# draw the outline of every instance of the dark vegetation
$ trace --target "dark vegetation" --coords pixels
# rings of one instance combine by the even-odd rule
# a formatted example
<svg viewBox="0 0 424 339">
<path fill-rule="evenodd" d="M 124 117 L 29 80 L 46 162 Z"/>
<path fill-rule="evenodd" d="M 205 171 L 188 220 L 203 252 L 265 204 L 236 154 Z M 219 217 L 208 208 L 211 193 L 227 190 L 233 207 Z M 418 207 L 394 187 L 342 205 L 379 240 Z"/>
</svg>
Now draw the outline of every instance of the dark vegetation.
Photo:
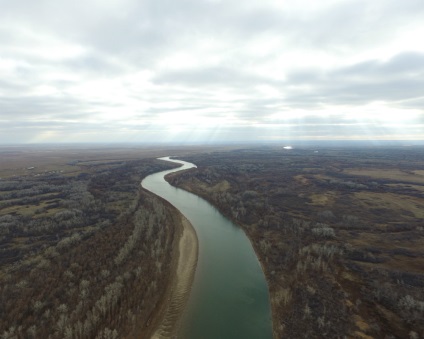
<svg viewBox="0 0 424 339">
<path fill-rule="evenodd" d="M 214 152 L 186 157 L 185 160 L 195 163 L 199 168 L 168 177 L 171 183 L 200 195 L 213 204 L 246 231 L 261 261 L 269 284 L 273 313 L 275 338 L 309 338 L 313 337 L 332 338 L 424 338 L 424 148 L 368 149 L 318 149 L 291 150 L 263 148 L 223 152 Z"/>
<path fill-rule="evenodd" d="M 171 206 L 140 188 L 141 179 L 149 174 L 174 166 L 160 161 L 147 159 L 138 161 L 106 161 L 88 162 L 74 161 L 66 165 L 69 171 L 21 169 L 25 174 L 12 176 L 3 177 L 0 181 L 0 338 L 110 338 L 134 337 L 148 333 L 151 320 L 163 300 L 170 278 L 173 254 L 179 231 L 180 217 Z"/>
</svg>

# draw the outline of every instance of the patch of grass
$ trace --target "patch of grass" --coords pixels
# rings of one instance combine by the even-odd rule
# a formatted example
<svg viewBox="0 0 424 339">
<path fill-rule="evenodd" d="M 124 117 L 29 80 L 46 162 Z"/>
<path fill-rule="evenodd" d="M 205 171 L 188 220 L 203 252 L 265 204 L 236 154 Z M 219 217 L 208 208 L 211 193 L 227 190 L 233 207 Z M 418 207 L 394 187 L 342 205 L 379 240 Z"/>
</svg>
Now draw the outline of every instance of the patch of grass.
<svg viewBox="0 0 424 339">
<path fill-rule="evenodd" d="M 361 192 L 355 192 L 354 195 L 356 199 L 357 197 L 359 203 L 366 208 L 380 208 L 390 210 L 403 215 L 407 216 L 406 212 L 412 213 L 415 218 L 424 219 L 424 199 L 402 195 L 390 193 Z"/>
<path fill-rule="evenodd" d="M 329 191 L 323 194 L 312 194 L 308 197 L 312 200 L 312 205 L 321 206 L 325 206 L 332 205 L 337 197 L 337 195 L 335 192 Z"/>
<path fill-rule="evenodd" d="M 365 176 L 377 179 L 385 179 L 403 182 L 408 182 L 415 183 L 424 184 L 424 175 L 420 174 L 422 171 L 404 171 L 397 169 L 372 168 L 359 169 L 351 168 L 353 169 L 344 169 L 343 173 L 360 176 Z"/>
</svg>

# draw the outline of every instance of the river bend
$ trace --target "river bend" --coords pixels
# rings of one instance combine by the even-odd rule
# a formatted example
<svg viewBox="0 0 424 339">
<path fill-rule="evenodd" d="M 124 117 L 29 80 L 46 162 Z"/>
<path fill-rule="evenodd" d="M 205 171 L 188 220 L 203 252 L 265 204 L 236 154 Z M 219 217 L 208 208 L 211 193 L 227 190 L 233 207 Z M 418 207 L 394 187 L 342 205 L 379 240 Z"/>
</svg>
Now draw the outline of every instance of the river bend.
<svg viewBox="0 0 424 339">
<path fill-rule="evenodd" d="M 272 324 L 268 290 L 265 278 L 257 258 L 249 240 L 242 230 L 220 214 L 213 206 L 198 196 L 172 186 L 163 179 L 167 174 L 191 168 L 196 166 L 190 163 L 165 157 L 160 159 L 181 164 L 179 168 L 153 174 L 145 178 L 142 182 L 143 187 L 168 201 L 178 209 L 191 223 L 196 231 L 199 242 L 199 257 L 192 289 L 178 338 L 191 339 L 272 339 Z"/>
</svg>

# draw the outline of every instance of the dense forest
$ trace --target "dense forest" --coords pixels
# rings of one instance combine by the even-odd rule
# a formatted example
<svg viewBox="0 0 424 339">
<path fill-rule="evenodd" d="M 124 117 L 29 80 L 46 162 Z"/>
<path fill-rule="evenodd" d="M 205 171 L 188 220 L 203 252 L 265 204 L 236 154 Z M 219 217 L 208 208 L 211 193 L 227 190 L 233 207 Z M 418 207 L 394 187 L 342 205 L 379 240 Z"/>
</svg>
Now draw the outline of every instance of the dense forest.
<svg viewBox="0 0 424 339">
<path fill-rule="evenodd" d="M 172 267 L 181 219 L 176 210 L 168 204 L 140 187 L 141 179 L 151 173 L 170 168 L 175 165 L 155 160 L 146 159 L 138 161 L 109 161 L 92 163 L 82 166 L 76 161 L 68 165 L 77 168 L 71 174 L 60 171 L 46 171 L 38 174 L 29 167 L 26 175 L 10 176 L 0 179 L 0 338 L 115 338 L 148 336 L 152 330 L 150 325 L 164 298 L 173 271 Z"/>
<path fill-rule="evenodd" d="M 243 228 L 249 237 L 259 257 L 269 284 L 273 316 L 274 338 L 341 338 L 345 337 L 366 338 L 424 338 L 424 205 L 424 152 L 423 148 L 315 149 L 291 150 L 272 148 L 261 148 L 222 152 L 212 152 L 189 156 L 183 159 L 195 163 L 199 168 L 167 176 L 170 182 L 203 197 L 214 205 L 225 215 Z"/>
</svg>

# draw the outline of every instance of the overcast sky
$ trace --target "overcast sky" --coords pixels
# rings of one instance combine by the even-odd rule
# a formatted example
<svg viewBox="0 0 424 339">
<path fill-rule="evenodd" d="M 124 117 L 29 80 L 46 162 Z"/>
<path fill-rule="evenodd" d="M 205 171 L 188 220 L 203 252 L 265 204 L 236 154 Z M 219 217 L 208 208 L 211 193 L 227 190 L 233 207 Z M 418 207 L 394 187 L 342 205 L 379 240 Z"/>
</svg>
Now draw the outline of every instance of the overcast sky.
<svg viewBox="0 0 424 339">
<path fill-rule="evenodd" d="M 79 142 L 197 142 L 316 139 L 424 139 L 424 0 L 165 0 L 0 0 L 0 143 Z"/>
</svg>

